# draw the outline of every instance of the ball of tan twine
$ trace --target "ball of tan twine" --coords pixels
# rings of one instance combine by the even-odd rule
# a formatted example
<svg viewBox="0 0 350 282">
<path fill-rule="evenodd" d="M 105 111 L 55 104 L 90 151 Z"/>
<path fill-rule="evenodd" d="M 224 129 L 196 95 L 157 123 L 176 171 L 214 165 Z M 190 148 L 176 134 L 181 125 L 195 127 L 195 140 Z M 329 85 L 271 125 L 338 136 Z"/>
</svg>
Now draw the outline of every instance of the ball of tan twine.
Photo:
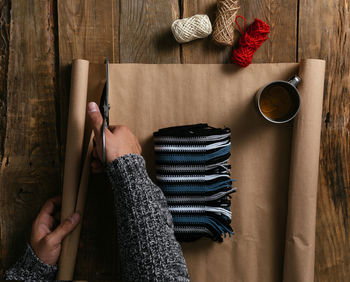
<svg viewBox="0 0 350 282">
<path fill-rule="evenodd" d="M 239 9 L 239 4 L 238 0 L 217 0 L 217 8 L 216 17 L 214 25 L 214 29 L 212 37 L 212 40 L 219 45 L 232 46 L 234 41 L 234 29 L 235 19 Z"/>
<path fill-rule="evenodd" d="M 195 15 L 189 18 L 179 19 L 174 21 L 171 27 L 172 32 L 175 38 L 178 43 L 185 43 L 197 39 L 206 37 L 210 35 L 212 31 L 212 26 L 208 16 L 206 15 Z"/>
</svg>

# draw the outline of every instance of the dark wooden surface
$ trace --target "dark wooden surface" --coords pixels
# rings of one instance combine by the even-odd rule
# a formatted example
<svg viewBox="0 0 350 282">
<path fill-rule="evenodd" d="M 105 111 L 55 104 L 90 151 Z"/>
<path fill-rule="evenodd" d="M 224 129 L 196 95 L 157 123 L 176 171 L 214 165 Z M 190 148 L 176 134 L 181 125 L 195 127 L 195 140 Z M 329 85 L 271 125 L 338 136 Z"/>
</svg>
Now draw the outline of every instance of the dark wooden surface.
<svg viewBox="0 0 350 282">
<path fill-rule="evenodd" d="M 113 62 L 160 63 L 227 63 L 231 48 L 220 48 L 212 44 L 209 39 L 199 40 L 180 46 L 173 39 L 169 28 L 173 20 L 199 13 L 207 13 L 214 20 L 216 0 L 98 0 L 24 0 L 0 0 L 0 231 L 0 272 L 15 260 L 28 237 L 32 220 L 46 199 L 60 191 L 64 159 L 66 123 L 69 92 L 70 62 L 75 58 L 84 58 L 94 62 L 102 62 L 106 54 Z M 267 21 L 271 27 L 270 39 L 257 51 L 253 62 L 295 62 L 303 58 L 321 58 L 327 61 L 321 142 L 319 186 L 317 215 L 315 281 L 350 281 L 350 242 L 349 221 L 350 165 L 349 161 L 350 149 L 349 141 L 350 122 L 349 97 L 350 13 L 349 0 L 327 1 L 285 0 L 241 0 L 241 13 L 250 23 L 257 17 Z M 90 189 L 77 264 L 76 278 L 94 280 L 115 280 L 118 273 L 117 247 L 114 238 L 111 194 L 107 191 L 99 191 Z M 93 182 L 98 183 L 99 179 L 93 178 Z"/>
</svg>

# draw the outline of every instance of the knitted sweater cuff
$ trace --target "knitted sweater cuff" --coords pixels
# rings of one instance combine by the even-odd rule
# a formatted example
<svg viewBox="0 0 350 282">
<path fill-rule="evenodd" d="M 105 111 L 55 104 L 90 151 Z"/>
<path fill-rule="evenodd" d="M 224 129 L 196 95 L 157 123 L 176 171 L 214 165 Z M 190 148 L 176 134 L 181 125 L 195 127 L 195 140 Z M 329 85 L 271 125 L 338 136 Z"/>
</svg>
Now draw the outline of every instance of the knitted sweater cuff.
<svg viewBox="0 0 350 282">
<path fill-rule="evenodd" d="M 18 260 L 13 267 L 7 270 L 4 274 L 4 279 L 7 280 L 54 280 L 55 278 L 58 267 L 55 264 L 54 266 L 47 264 L 40 260 L 37 256 L 32 248 L 28 242 L 26 248 L 22 256 Z"/>
<path fill-rule="evenodd" d="M 145 160 L 141 155 L 137 154 L 126 154 L 116 159 L 112 162 L 108 164 L 106 168 L 106 172 L 111 183 L 113 187 L 123 187 L 128 183 L 137 182 L 138 180 L 145 181 L 145 179 L 149 179 L 146 168 Z"/>
</svg>

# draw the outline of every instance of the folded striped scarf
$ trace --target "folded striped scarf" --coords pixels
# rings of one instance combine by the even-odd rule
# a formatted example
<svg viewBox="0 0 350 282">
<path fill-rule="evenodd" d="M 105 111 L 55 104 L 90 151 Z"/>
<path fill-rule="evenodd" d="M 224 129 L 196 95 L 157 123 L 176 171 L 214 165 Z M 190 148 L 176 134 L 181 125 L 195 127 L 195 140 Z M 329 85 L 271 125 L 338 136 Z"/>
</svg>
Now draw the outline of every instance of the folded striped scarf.
<svg viewBox="0 0 350 282">
<path fill-rule="evenodd" d="M 230 174 L 231 167 L 228 163 L 230 155 L 231 144 L 230 139 L 231 133 L 229 128 L 220 129 L 212 127 L 207 124 L 195 124 L 191 125 L 163 128 L 154 133 L 154 146 L 156 157 L 156 178 L 167 199 L 168 205 L 173 218 L 175 235 L 179 241 L 192 241 L 204 236 L 208 237 L 216 241 L 222 242 L 223 238 L 234 233 L 231 227 L 230 194 L 237 190 L 231 185 L 235 180 L 231 179 Z"/>
</svg>

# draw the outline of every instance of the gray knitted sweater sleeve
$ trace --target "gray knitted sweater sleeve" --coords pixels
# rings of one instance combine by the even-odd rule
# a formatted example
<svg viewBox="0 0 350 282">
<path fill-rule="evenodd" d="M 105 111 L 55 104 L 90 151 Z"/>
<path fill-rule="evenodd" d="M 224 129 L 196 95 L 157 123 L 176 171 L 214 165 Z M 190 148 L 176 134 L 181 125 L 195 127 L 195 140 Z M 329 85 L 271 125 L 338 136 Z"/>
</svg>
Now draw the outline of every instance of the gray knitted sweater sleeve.
<svg viewBox="0 0 350 282">
<path fill-rule="evenodd" d="M 172 218 L 168 210 L 166 200 L 160 188 L 153 183 L 147 173 L 144 159 L 140 155 L 128 154 L 115 160 L 105 168 L 114 194 L 117 223 L 117 231 L 119 243 L 122 277 L 124 281 L 189 281 L 189 276 L 181 248 L 174 236 Z M 14 265 L 4 273 L 4 280 L 47 281 L 54 281 L 58 266 L 51 266 L 44 263 L 37 257 L 28 243 L 25 252 Z"/>
<path fill-rule="evenodd" d="M 40 281 L 50 281 L 54 280 L 57 272 L 57 265 L 53 266 L 47 264 L 43 262 L 38 258 L 29 244 L 28 242 L 22 255 L 12 267 L 5 271 L 4 276 L 3 274 L 3 279 L 7 280 Z"/>
<path fill-rule="evenodd" d="M 114 193 L 117 222 L 118 226 L 117 231 L 120 249 L 120 255 L 122 274 L 123 279 L 127 281 L 189 281 L 189 277 L 185 261 L 181 248 L 174 235 L 172 218 L 167 206 L 167 203 L 164 195 L 160 188 L 152 182 L 147 173 L 146 169 L 145 162 L 142 156 L 135 154 L 129 154 L 118 158 L 107 166 L 106 171 Z"/>
</svg>

